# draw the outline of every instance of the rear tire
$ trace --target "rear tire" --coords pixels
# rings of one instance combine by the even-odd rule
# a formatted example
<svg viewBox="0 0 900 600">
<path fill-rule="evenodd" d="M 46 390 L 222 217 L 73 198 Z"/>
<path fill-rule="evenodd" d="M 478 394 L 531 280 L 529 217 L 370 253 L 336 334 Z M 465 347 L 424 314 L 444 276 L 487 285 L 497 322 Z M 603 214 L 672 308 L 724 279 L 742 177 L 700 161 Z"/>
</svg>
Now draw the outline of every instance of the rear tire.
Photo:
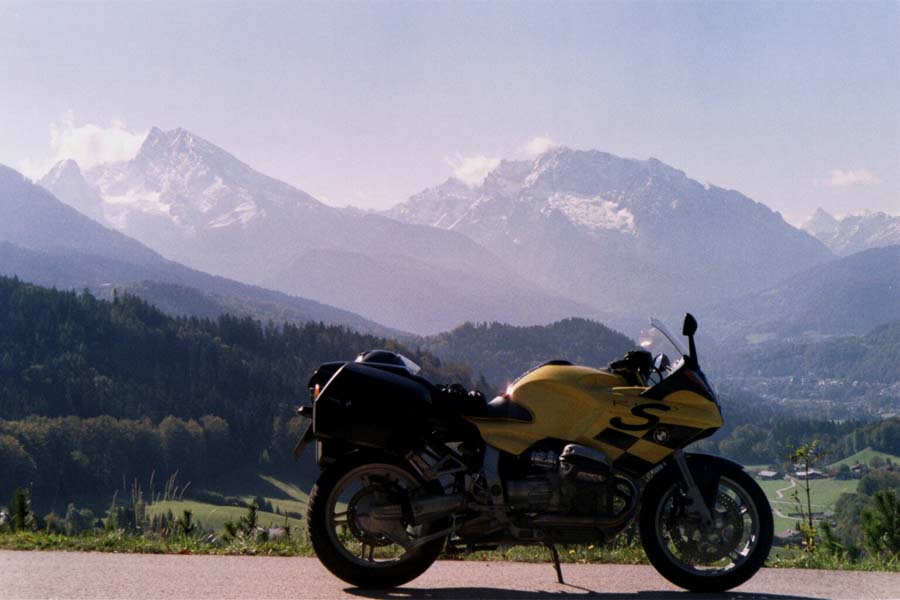
<svg viewBox="0 0 900 600">
<path fill-rule="evenodd" d="M 387 473 L 387 477 L 393 476 L 413 487 L 421 488 L 422 482 L 408 466 L 391 458 L 368 454 L 351 455 L 326 469 L 313 487 L 308 501 L 307 524 L 310 541 L 320 561 L 332 574 L 346 582 L 364 589 L 386 589 L 404 584 L 418 577 L 431 566 L 443 549 L 445 538 L 439 538 L 412 550 L 403 551 L 398 545 L 400 555 L 377 563 L 373 556 L 379 542 L 369 548 L 367 561 L 366 557 L 366 541 L 360 537 L 373 536 L 358 525 L 344 527 L 350 531 L 340 534 L 353 543 L 360 543 L 362 551 L 359 559 L 351 555 L 334 527 L 334 523 L 339 497 L 345 487 L 357 480 L 363 481 L 366 473 Z M 422 536 L 443 526 L 441 521 L 428 527 L 420 527 Z M 394 486 L 385 494 L 398 493 L 399 486 Z M 390 541 L 382 539 L 383 546 L 390 546 Z M 376 486 L 381 480 L 375 477 Z"/>
<path fill-rule="evenodd" d="M 649 560 L 660 574 L 675 585 L 696 592 L 720 592 L 737 587 L 752 577 L 763 565 L 769 553 L 773 538 L 773 517 L 767 498 L 757 483 L 740 467 L 727 461 L 707 456 L 692 456 L 688 464 L 703 461 L 721 475 L 714 519 L 720 523 L 713 536 L 698 528 L 689 515 L 679 514 L 677 505 L 683 501 L 681 490 L 683 482 L 678 469 L 671 467 L 663 471 L 649 483 L 644 494 L 640 516 L 640 530 L 642 543 Z M 716 544 L 734 549 L 726 551 L 717 549 Z"/>
</svg>

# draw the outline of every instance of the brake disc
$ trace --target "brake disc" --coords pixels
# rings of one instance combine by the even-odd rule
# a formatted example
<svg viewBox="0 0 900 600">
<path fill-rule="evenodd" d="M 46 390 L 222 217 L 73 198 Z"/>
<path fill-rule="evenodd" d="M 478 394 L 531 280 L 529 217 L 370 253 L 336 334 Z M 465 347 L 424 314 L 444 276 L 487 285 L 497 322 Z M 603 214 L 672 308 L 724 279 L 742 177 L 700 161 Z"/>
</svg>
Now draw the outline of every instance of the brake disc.
<svg viewBox="0 0 900 600">
<path fill-rule="evenodd" d="M 694 564 L 710 564 L 725 558 L 736 548 L 743 535 L 743 519 L 738 504 L 730 497 L 721 493 L 712 512 L 713 523 L 710 528 L 703 527 L 699 516 L 692 517 L 687 511 L 680 511 L 671 515 L 667 523 L 667 527 L 671 541 L 685 561 Z"/>
</svg>

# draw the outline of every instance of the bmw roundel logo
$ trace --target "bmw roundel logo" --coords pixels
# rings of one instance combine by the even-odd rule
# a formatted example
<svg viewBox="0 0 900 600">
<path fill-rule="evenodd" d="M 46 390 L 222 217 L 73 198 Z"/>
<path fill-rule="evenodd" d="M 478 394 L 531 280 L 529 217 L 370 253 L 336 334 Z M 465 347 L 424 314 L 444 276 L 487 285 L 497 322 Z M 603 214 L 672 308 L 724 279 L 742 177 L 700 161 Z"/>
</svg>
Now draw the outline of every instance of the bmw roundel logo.
<svg viewBox="0 0 900 600">
<path fill-rule="evenodd" d="M 669 440 L 670 435 L 667 429 L 663 427 L 657 427 L 653 433 L 653 437 L 654 441 L 658 443 L 663 444 Z"/>
</svg>

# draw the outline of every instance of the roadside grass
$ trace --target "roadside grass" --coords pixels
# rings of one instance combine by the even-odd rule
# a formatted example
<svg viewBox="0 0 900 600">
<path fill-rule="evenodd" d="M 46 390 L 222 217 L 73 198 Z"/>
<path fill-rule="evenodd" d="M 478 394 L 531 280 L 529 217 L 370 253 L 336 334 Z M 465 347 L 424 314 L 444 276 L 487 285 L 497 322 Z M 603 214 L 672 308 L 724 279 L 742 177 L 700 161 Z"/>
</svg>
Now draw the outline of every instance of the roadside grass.
<svg viewBox="0 0 900 600">
<path fill-rule="evenodd" d="M 229 539 L 222 535 L 225 521 L 237 522 L 247 512 L 245 507 L 226 506 L 186 499 L 157 502 L 146 507 L 150 516 L 171 511 L 176 518 L 189 509 L 202 532 L 191 536 L 175 535 L 164 537 L 151 533 L 91 530 L 71 536 L 48 532 L 0 533 L 1 549 L 186 554 L 290 556 L 315 556 L 307 539 L 304 520 L 257 510 L 259 526 L 264 528 L 290 526 L 291 538 L 266 541 L 244 537 Z M 248 502 L 259 496 L 279 510 L 305 514 L 307 495 L 295 484 L 280 477 L 255 471 L 248 471 L 231 480 L 231 485 L 225 488 L 213 487 L 209 489 Z M 796 547 L 774 547 L 766 565 L 778 568 L 801 568 L 900 572 L 900 558 L 851 560 L 845 557 L 835 557 L 823 551 L 811 555 Z M 578 545 L 558 547 L 561 562 L 589 564 L 649 564 L 643 550 L 635 543 L 628 544 L 624 534 L 608 546 Z M 550 554 L 543 546 L 511 546 L 464 554 L 444 554 L 441 559 L 450 560 L 550 563 Z M 832 510 L 841 493 L 856 492 L 858 481 L 815 480 L 811 482 L 814 509 L 818 511 Z M 789 515 L 795 512 L 795 504 L 789 497 L 791 490 L 787 490 L 779 502 L 774 491 L 791 485 L 788 480 L 759 481 L 772 505 Z M 776 532 L 794 528 L 796 521 L 775 515 Z"/>
<path fill-rule="evenodd" d="M 160 554 L 187 554 L 312 557 L 314 553 L 304 535 L 294 535 L 290 540 L 262 541 L 239 539 L 226 542 L 216 536 L 206 535 L 196 537 L 179 535 L 166 538 L 139 535 L 120 531 L 94 531 L 72 536 L 42 532 L 0 533 L 0 550 L 79 551 Z M 900 572 L 900 558 L 866 558 L 859 560 L 833 556 L 823 551 L 811 555 L 798 548 L 787 548 L 767 560 L 766 566 L 777 568 L 792 568 Z M 561 563 L 596 564 L 649 564 L 643 550 L 636 545 L 614 544 L 610 546 L 579 545 L 558 547 Z M 445 554 L 441 558 L 445 560 L 526 562 L 535 563 L 550 563 L 549 551 L 539 546 L 516 546 L 464 554 Z"/>
<path fill-rule="evenodd" d="M 198 554 L 223 555 L 304 556 L 314 556 L 312 548 L 304 537 L 299 536 L 290 540 L 264 541 L 233 540 L 227 543 L 214 536 L 191 536 L 177 535 L 166 538 L 129 533 L 123 530 L 111 531 L 93 531 L 71 536 L 42 532 L 28 532 L 0 533 L 0 548 L 10 550 L 76 551 L 151 554 Z"/>
<path fill-rule="evenodd" d="M 900 572 L 900 557 L 871 557 L 867 556 L 859 559 L 852 560 L 844 556 L 836 556 L 824 551 L 820 551 L 812 554 L 798 548 L 788 549 L 784 556 L 774 556 L 770 554 L 765 566 L 773 568 L 784 568 L 817 569 L 842 571 L 847 570 L 858 571 Z"/>
</svg>

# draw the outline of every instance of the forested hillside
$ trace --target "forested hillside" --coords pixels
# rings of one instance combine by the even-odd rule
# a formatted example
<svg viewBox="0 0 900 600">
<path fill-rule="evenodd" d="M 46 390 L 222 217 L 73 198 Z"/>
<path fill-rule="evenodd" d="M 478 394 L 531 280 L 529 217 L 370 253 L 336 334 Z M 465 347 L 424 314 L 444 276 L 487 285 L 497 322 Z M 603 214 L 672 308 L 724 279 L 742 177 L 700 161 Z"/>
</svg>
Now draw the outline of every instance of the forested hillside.
<svg viewBox="0 0 900 600">
<path fill-rule="evenodd" d="M 112 302 L 98 300 L 89 294 L 51 290 L 0 277 L 0 416 L 0 495 L 5 498 L 13 486 L 31 483 L 39 489 L 95 490 L 103 486 L 120 486 L 123 478 L 148 477 L 151 469 L 167 476 L 178 468 L 183 475 L 201 478 L 243 462 L 255 465 L 264 451 L 287 460 L 295 440 L 289 439 L 290 421 L 298 404 L 308 402 L 307 380 L 315 367 L 323 361 L 351 359 L 360 351 L 381 347 L 401 351 L 423 366 L 425 374 L 434 381 L 458 381 L 474 387 L 467 369 L 443 365 L 429 354 L 403 348 L 395 342 L 338 327 L 315 324 L 279 326 L 226 316 L 215 319 L 172 318 L 132 295 L 116 296 Z"/>
<path fill-rule="evenodd" d="M 238 467 L 265 464 L 272 468 L 291 468 L 291 450 L 298 434 L 294 408 L 308 399 L 307 379 L 320 362 L 352 358 L 360 351 L 381 347 L 403 352 L 423 366 L 425 376 L 436 382 L 457 382 L 491 391 L 473 381 L 481 373 L 497 388 L 535 364 L 555 357 L 600 367 L 635 346 L 631 340 L 595 322 L 572 318 L 542 327 L 516 327 L 498 324 L 467 324 L 450 332 L 426 339 L 418 352 L 396 342 L 324 324 L 276 325 L 226 315 L 215 319 L 173 318 L 134 296 L 115 294 L 111 303 L 86 294 L 51 290 L 0 277 L 0 417 L 0 498 L 7 497 L 13 487 L 27 485 L 42 502 L 58 505 L 93 494 L 107 501 L 111 492 L 136 478 L 146 484 L 154 471 L 158 481 L 178 471 L 180 479 L 199 487 Z M 751 464 L 779 462 L 790 448 L 818 437 L 836 460 L 867 447 L 895 454 L 900 453 L 900 418 L 869 424 L 856 421 L 835 422 L 797 406 L 771 401 L 725 383 L 719 388 L 726 424 L 722 431 L 698 446 Z M 798 360 L 796 367 L 823 374 L 829 361 L 842 375 L 869 361 L 886 373 L 893 366 L 879 361 L 897 335 L 897 326 L 882 327 L 860 340 L 822 341 L 824 348 L 852 348 L 843 362 L 835 352 L 786 354 L 783 360 Z M 757 366 L 769 368 L 763 357 L 756 357 Z"/>
<path fill-rule="evenodd" d="M 765 342 L 709 354 L 707 365 L 715 380 L 752 391 L 769 401 L 804 410 L 820 419 L 877 419 L 900 415 L 900 320 L 877 327 L 865 334 L 813 339 L 795 339 Z"/>
<path fill-rule="evenodd" d="M 451 331 L 426 338 L 424 346 L 430 353 L 449 361 L 471 365 L 486 378 L 492 386 L 501 387 L 525 371 L 543 362 L 553 359 L 565 359 L 577 364 L 601 367 L 635 347 L 635 343 L 625 336 L 594 321 L 577 318 L 570 318 L 544 326 L 516 326 L 498 323 L 467 323 Z"/>
<path fill-rule="evenodd" d="M 784 462 L 792 449 L 818 439 L 822 448 L 827 449 L 830 461 L 836 461 L 868 447 L 891 454 L 900 455 L 900 416 L 877 421 L 851 420 L 834 421 L 800 407 L 774 403 L 745 390 L 726 385 L 719 388 L 721 408 L 725 424 L 722 429 L 709 439 L 701 441 L 695 448 L 729 457 L 744 464 L 767 464 Z"/>
</svg>

